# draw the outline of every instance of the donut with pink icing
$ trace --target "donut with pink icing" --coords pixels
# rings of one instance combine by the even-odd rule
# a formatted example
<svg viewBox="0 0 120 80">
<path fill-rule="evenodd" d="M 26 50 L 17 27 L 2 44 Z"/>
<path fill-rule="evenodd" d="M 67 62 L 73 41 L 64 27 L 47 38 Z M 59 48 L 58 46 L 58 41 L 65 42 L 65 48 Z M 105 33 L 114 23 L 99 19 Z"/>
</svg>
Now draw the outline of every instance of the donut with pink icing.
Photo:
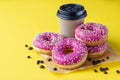
<svg viewBox="0 0 120 80">
<path fill-rule="evenodd" d="M 74 69 L 79 67 L 86 61 L 87 55 L 88 51 L 87 53 L 87 48 L 85 44 L 82 42 L 74 38 L 65 38 L 65 39 L 58 41 L 53 48 L 52 53 L 52 55 L 53 63 L 60 68 L 65 69 Z"/>
<path fill-rule="evenodd" d="M 46 32 L 39 34 L 36 36 L 35 37 L 32 44 L 33 44 L 33 48 L 39 53 L 48 54 L 46 55 L 51 55 L 51 50 L 52 52 L 53 47 L 57 41 L 58 41 L 64 38 L 64 37 L 56 33 L 50 32 Z"/>
<path fill-rule="evenodd" d="M 88 46 L 88 58 L 97 58 L 103 55 L 107 48 L 107 43 L 105 43 L 95 46 Z"/>
<path fill-rule="evenodd" d="M 85 45 L 91 46 L 95 46 L 103 43 L 106 42 L 108 35 L 108 29 L 106 28 L 107 27 L 101 24 L 93 23 L 85 23 L 87 24 L 82 24 L 78 26 L 75 30 L 75 38 L 84 42 L 85 43 L 87 44 Z"/>
</svg>

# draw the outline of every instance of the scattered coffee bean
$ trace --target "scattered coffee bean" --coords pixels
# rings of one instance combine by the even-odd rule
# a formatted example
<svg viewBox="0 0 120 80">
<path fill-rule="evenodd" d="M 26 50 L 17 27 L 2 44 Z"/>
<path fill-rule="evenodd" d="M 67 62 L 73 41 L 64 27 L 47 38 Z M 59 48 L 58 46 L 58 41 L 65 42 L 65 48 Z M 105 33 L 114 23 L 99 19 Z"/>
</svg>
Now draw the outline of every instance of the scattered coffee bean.
<svg viewBox="0 0 120 80">
<path fill-rule="evenodd" d="M 120 70 L 116 70 L 117 73 L 120 74 Z"/>
<path fill-rule="evenodd" d="M 108 55 L 106 58 L 107 59 L 109 59 Z"/>
<path fill-rule="evenodd" d="M 40 64 L 40 60 L 37 60 L 37 64 Z"/>
<path fill-rule="evenodd" d="M 88 61 L 92 61 L 92 59 L 90 58 L 88 58 Z"/>
<path fill-rule="evenodd" d="M 30 57 L 32 56 L 27 56 L 28 59 L 32 58 Z"/>
<path fill-rule="evenodd" d="M 103 67 L 98 68 L 101 70 L 102 68 Z"/>
<path fill-rule="evenodd" d="M 109 68 L 107 67 L 103 67 L 105 68 L 101 67 L 99 68 L 100 72 L 103 72 L 104 74 L 108 74 L 108 72 Z M 95 68 L 94 71 L 94 72 L 98 72 Z M 115 71 L 118 72 L 120 73 L 120 71 Z"/>
<path fill-rule="evenodd" d="M 100 71 L 103 72 L 105 70 L 101 67 L 100 66 Z"/>
<path fill-rule="evenodd" d="M 50 59 L 49 57 L 48 62 L 52 61 L 51 57 Z"/>
<path fill-rule="evenodd" d="M 101 63 L 101 60 L 97 60 L 97 63 Z"/>
<path fill-rule="evenodd" d="M 46 67 L 44 65 L 40 65 L 40 68 L 44 69 Z"/>
<path fill-rule="evenodd" d="M 97 63 L 94 59 L 92 62 L 92 65 L 96 65 Z"/>
<path fill-rule="evenodd" d="M 93 60 L 92 63 L 92 65 L 95 65 L 101 63 L 101 60 Z"/>
<path fill-rule="evenodd" d="M 104 74 L 108 74 L 108 72 L 104 71 Z"/>
<path fill-rule="evenodd" d="M 40 63 L 44 63 L 44 61 L 42 60 L 40 60 Z"/>
<path fill-rule="evenodd" d="M 26 45 L 25 43 L 25 47 L 28 47 L 27 43 Z"/>
<path fill-rule="evenodd" d="M 98 72 L 95 68 L 94 71 L 94 72 Z"/>
<path fill-rule="evenodd" d="M 33 50 L 33 47 L 29 47 L 28 50 Z"/>
<path fill-rule="evenodd" d="M 53 68 L 54 71 L 57 71 L 57 68 Z"/>
<path fill-rule="evenodd" d="M 105 67 L 104 69 L 103 67 L 103 71 L 106 71 Z"/>
<path fill-rule="evenodd" d="M 109 70 L 108 66 L 107 68 L 106 66 L 105 70 Z"/>
<path fill-rule="evenodd" d="M 104 59 L 100 60 L 103 62 L 106 60 Z"/>
</svg>

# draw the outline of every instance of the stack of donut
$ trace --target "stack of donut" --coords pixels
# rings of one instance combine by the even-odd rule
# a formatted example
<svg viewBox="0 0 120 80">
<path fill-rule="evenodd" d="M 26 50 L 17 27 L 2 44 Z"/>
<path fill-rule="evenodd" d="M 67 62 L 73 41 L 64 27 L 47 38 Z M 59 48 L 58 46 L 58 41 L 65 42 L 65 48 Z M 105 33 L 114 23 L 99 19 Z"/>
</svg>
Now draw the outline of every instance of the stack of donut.
<svg viewBox="0 0 120 80">
<path fill-rule="evenodd" d="M 56 33 L 50 32 L 46 32 L 36 35 L 33 41 L 33 48 L 39 53 L 45 54 L 51 56 L 52 56 L 53 63 L 60 68 L 65 69 L 74 69 L 80 67 L 86 61 L 87 57 L 92 58 L 96 58 L 102 56 L 107 48 L 107 44 L 106 41 L 108 36 L 108 32 L 107 28 L 104 25 L 100 24 L 92 23 L 88 23 L 86 24 L 82 24 L 77 27 L 75 31 L 75 38 L 65 38 L 61 35 Z"/>
<path fill-rule="evenodd" d="M 82 41 L 87 45 L 88 49 L 88 57 L 91 58 L 97 58 L 103 55 L 105 51 L 107 48 L 107 43 L 106 43 L 108 36 L 108 29 L 106 28 L 107 27 L 101 24 L 93 23 L 85 23 L 87 24 L 82 24 L 77 27 L 75 31 L 75 38 L 81 41 Z"/>
</svg>

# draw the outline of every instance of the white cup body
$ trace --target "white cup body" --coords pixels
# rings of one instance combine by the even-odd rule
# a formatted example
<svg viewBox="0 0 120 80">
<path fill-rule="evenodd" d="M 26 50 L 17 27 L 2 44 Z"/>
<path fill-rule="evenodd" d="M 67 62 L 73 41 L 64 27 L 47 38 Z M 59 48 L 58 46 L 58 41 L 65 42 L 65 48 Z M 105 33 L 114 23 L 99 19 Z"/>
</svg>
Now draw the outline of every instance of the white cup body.
<svg viewBox="0 0 120 80">
<path fill-rule="evenodd" d="M 68 37 L 73 38 L 75 37 L 75 30 L 78 26 L 79 25 L 83 23 L 84 23 L 84 18 L 75 20 L 68 20 L 60 19 L 59 17 L 60 29 L 60 34 L 64 36 L 65 37 L 70 38 Z"/>
</svg>

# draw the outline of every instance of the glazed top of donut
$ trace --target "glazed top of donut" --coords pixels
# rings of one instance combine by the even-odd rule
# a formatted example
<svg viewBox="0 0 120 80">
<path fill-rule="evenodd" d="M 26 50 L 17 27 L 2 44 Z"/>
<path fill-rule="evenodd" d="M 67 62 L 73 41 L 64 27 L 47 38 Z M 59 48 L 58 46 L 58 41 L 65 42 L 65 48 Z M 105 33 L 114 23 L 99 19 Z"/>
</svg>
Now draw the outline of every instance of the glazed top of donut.
<svg viewBox="0 0 120 80">
<path fill-rule="evenodd" d="M 45 32 L 40 34 L 39 34 L 36 36 L 35 37 L 33 41 L 33 45 L 36 47 L 41 49 L 52 50 L 53 47 L 56 42 L 64 38 L 64 37 L 56 33 L 50 32 Z"/>
<path fill-rule="evenodd" d="M 83 59 L 83 58 L 85 55 L 86 53 L 87 55 L 87 48 L 85 44 L 84 43 L 73 38 L 66 38 L 62 40 L 57 42 L 56 44 L 53 48 L 52 53 L 52 57 L 55 62 L 59 64 L 66 65 L 68 65 L 76 63 Z M 68 49 L 72 49 L 74 51 L 69 54 L 65 54 L 65 52 L 64 51 Z"/>
<path fill-rule="evenodd" d="M 88 42 L 101 40 L 102 39 L 108 36 L 108 29 L 106 28 L 107 27 L 101 24 L 93 23 L 88 23 L 86 24 L 82 24 L 77 27 L 75 31 L 76 36 L 79 38 Z"/>
</svg>

